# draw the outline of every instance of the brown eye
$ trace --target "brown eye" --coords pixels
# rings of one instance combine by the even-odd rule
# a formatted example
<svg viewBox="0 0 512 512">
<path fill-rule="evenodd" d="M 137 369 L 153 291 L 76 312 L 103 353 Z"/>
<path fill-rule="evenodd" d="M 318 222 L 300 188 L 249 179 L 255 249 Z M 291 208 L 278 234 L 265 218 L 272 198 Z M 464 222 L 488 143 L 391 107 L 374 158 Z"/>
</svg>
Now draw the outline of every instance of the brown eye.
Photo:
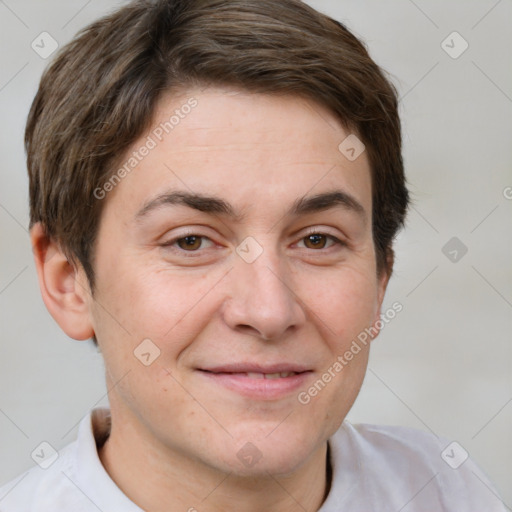
<svg viewBox="0 0 512 512">
<path fill-rule="evenodd" d="M 203 237 L 199 236 L 193 235 L 181 238 L 176 241 L 179 247 L 182 249 L 190 251 L 194 251 L 200 248 Z"/>
<path fill-rule="evenodd" d="M 337 246 L 340 249 L 346 247 L 346 243 L 335 237 L 335 236 L 320 232 L 311 232 L 300 240 L 299 245 L 304 248 L 309 249 L 320 251 L 325 249 L 326 250 L 333 248 L 333 246 Z"/>
<path fill-rule="evenodd" d="M 327 240 L 327 236 L 326 235 L 318 234 L 312 234 L 307 236 L 303 239 L 306 247 L 312 249 L 321 249 L 325 248 Z"/>
</svg>

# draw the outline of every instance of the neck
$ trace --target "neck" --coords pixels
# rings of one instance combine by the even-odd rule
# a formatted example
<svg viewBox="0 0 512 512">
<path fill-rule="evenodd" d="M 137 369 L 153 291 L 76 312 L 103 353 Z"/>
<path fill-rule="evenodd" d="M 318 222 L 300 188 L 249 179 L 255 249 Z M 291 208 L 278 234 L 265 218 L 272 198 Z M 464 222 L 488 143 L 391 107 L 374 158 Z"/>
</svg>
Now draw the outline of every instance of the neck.
<svg viewBox="0 0 512 512">
<path fill-rule="evenodd" d="M 113 417 L 110 435 L 102 446 L 98 448 L 99 457 L 105 469 L 112 479 L 130 500 L 148 512 L 162 512 L 170 510 L 179 510 L 191 512 L 243 511 L 248 512 L 286 512 L 299 510 L 318 511 L 329 491 L 331 475 L 327 443 L 323 444 L 304 464 L 291 474 L 284 476 L 275 476 L 267 472 L 249 477 L 224 472 L 205 464 L 198 459 L 159 445 L 153 441 L 148 441 L 149 437 L 140 424 L 136 428 L 131 422 L 117 421 Z"/>
</svg>

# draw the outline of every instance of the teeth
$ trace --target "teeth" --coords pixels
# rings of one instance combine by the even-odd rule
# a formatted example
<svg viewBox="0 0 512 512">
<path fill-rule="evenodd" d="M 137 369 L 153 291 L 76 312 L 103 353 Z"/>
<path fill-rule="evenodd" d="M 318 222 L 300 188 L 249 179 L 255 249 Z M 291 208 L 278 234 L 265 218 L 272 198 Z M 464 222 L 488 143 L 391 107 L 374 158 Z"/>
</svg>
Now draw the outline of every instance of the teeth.
<svg viewBox="0 0 512 512">
<path fill-rule="evenodd" d="M 262 373 L 258 373 L 248 372 L 247 375 L 250 378 L 258 379 L 262 379 L 264 378 L 264 374 Z"/>
<path fill-rule="evenodd" d="M 286 372 L 267 374 L 251 372 L 247 372 L 246 376 L 247 375 L 250 378 L 261 379 L 265 378 L 266 379 L 274 379 L 290 377 L 291 376 L 296 375 L 296 372 Z"/>
</svg>

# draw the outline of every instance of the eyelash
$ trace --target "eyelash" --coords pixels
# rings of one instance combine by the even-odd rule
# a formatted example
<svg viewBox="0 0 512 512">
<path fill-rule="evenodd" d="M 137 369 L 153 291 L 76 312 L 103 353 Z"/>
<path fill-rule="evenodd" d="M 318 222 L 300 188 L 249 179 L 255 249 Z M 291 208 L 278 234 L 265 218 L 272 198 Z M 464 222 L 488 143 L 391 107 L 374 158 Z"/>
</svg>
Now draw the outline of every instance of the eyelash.
<svg viewBox="0 0 512 512">
<path fill-rule="evenodd" d="M 212 241 L 208 236 L 202 235 L 191 231 L 174 238 L 167 242 L 161 244 L 161 247 L 167 248 L 180 253 L 188 257 L 197 257 L 197 253 L 200 253 L 200 249 L 193 251 L 188 251 L 180 248 L 172 247 L 178 242 L 188 237 L 195 237 Z M 305 235 L 301 237 L 299 241 L 301 242 L 310 236 L 315 235 L 321 235 L 334 242 L 330 247 L 318 249 L 309 249 L 310 251 L 321 252 L 329 249 L 334 246 L 345 247 L 348 245 L 333 235 L 314 229 L 310 229 Z M 307 250 L 309 248 L 303 248 Z"/>
<path fill-rule="evenodd" d="M 345 242 L 332 235 L 328 233 L 325 233 L 314 228 L 309 228 L 305 235 L 299 239 L 302 241 L 310 236 L 315 235 L 320 235 L 332 240 L 334 244 L 330 246 L 332 247 L 336 245 L 340 247 L 346 247 L 347 245 Z M 328 250 L 326 249 L 317 249 L 316 251 L 319 252 L 323 250 Z M 315 249 L 310 250 L 315 251 Z"/>
</svg>

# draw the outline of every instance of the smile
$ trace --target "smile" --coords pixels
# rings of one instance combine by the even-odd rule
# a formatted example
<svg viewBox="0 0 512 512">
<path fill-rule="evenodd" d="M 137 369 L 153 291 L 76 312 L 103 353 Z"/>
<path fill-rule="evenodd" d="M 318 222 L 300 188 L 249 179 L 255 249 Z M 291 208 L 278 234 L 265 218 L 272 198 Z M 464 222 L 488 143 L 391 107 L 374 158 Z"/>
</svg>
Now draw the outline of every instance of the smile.
<svg viewBox="0 0 512 512">
<path fill-rule="evenodd" d="M 305 371 L 257 372 L 253 371 L 241 372 L 217 372 L 205 370 L 199 370 L 200 374 L 206 378 L 210 384 L 222 387 L 248 398 L 260 400 L 274 400 L 285 398 L 305 385 L 306 380 L 312 375 L 312 371 Z"/>
</svg>

